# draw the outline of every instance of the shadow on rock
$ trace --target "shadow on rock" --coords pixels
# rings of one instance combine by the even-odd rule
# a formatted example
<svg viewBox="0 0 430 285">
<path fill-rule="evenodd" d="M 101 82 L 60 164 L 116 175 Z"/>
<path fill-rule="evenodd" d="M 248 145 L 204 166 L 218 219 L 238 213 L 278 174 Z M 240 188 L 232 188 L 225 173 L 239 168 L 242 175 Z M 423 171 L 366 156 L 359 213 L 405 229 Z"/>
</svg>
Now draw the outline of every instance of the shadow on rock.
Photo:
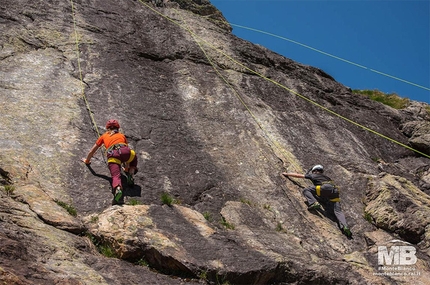
<svg viewBox="0 0 430 285">
<path fill-rule="evenodd" d="M 105 175 L 99 174 L 95 172 L 92 168 L 90 164 L 88 164 L 86 165 L 89 170 L 92 174 L 93 175 L 99 177 L 108 181 L 109 181 L 109 182 L 111 186 L 112 180 L 112 178 Z"/>
</svg>

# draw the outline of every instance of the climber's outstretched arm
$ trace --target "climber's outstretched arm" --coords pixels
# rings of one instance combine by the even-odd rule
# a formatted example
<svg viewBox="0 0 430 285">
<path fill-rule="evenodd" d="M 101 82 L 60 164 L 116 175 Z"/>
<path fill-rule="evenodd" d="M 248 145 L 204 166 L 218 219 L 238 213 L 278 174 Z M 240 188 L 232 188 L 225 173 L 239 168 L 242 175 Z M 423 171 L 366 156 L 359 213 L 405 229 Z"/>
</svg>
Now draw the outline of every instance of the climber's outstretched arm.
<svg viewBox="0 0 430 285">
<path fill-rule="evenodd" d="M 287 177 L 303 178 L 305 178 L 305 175 L 297 173 L 290 173 L 284 172 L 281 174 Z"/>
</svg>

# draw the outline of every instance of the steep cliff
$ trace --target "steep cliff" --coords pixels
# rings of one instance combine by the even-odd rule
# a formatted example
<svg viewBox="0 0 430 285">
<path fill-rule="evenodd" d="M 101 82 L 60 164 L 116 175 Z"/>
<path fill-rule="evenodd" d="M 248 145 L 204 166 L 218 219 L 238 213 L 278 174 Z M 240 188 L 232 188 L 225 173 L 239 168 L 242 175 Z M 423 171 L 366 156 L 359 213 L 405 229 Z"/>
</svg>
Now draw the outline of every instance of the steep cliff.
<svg viewBox="0 0 430 285">
<path fill-rule="evenodd" d="M 264 48 L 235 37 L 220 12 L 207 1 L 175 0 L 157 6 L 150 1 L 122 0 L 87 0 L 55 1 L 2 0 L 0 4 L 0 86 L 2 123 L 0 127 L 0 196 L 0 280 L 9 284 L 410 284 L 426 284 L 430 278 L 430 212 L 429 105 L 413 101 L 406 109 L 396 110 L 352 92 L 322 70 L 300 64 Z M 111 118 L 117 119 L 140 160 L 134 186 L 126 189 L 125 205 L 113 206 L 107 166 L 101 150 L 88 168 L 81 161 L 104 129 L 104 123 Z M 286 170 L 302 173 L 316 163 L 325 165 L 327 175 L 333 178 L 341 189 L 342 207 L 353 233 L 353 239 L 345 238 L 330 213 L 308 211 L 301 190 L 309 184 L 306 180 L 282 178 L 280 174 Z M 377 265 L 381 247 L 388 249 L 406 244 L 417 252 L 402 259 L 403 268 Z M 384 261 L 399 261 L 392 250 Z M 161 200 L 163 194 L 174 201 Z"/>
</svg>

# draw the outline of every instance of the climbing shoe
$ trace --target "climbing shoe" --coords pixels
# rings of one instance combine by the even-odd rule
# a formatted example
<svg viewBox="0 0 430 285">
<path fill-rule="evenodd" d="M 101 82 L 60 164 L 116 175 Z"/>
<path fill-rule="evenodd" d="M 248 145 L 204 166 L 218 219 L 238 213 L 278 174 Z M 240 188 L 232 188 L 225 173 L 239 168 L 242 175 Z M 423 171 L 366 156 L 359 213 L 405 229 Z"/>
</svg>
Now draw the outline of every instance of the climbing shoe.
<svg viewBox="0 0 430 285">
<path fill-rule="evenodd" d="M 127 171 L 126 175 L 127 179 L 127 184 L 131 186 L 135 185 L 134 184 L 134 180 L 133 176 L 129 173 Z"/>
<path fill-rule="evenodd" d="M 348 227 L 344 226 L 343 229 L 342 228 L 344 234 L 349 238 L 353 237 L 352 236 L 352 233 Z"/>
<path fill-rule="evenodd" d="M 119 202 L 121 199 L 123 195 L 123 193 L 120 186 L 117 186 L 115 190 L 114 196 L 114 200 L 117 202 Z"/>
<path fill-rule="evenodd" d="M 309 205 L 308 210 L 319 209 L 321 208 L 321 206 L 319 202 L 314 202 L 313 204 Z"/>
</svg>

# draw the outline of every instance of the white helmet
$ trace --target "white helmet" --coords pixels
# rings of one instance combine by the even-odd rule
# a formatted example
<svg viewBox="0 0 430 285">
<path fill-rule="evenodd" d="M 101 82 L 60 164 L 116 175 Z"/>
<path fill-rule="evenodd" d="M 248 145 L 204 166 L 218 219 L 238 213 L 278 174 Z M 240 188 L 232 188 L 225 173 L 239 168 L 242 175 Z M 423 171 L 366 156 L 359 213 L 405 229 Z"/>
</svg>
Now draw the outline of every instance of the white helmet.
<svg viewBox="0 0 430 285">
<path fill-rule="evenodd" d="M 313 166 L 311 170 L 312 172 L 316 170 L 323 172 L 323 166 L 321 165 L 317 165 Z"/>
</svg>

